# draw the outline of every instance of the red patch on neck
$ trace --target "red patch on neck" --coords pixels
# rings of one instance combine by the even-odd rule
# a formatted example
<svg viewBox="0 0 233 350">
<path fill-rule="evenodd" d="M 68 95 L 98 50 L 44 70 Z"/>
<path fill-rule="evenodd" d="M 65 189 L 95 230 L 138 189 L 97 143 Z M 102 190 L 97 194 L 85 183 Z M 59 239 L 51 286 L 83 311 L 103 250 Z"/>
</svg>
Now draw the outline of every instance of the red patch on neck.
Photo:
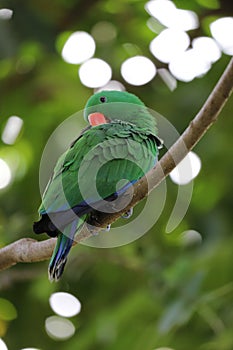
<svg viewBox="0 0 233 350">
<path fill-rule="evenodd" d="M 91 126 L 96 126 L 102 124 L 106 124 L 107 122 L 107 121 L 105 117 L 102 113 L 96 112 L 97 113 L 92 113 L 88 115 L 88 119 Z"/>
</svg>

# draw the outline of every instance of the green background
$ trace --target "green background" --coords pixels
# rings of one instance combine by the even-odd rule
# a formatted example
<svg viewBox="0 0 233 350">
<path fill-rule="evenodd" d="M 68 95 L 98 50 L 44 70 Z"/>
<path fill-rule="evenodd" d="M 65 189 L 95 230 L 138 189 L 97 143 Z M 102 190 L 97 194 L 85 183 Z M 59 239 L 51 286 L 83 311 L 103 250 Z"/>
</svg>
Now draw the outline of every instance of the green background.
<svg viewBox="0 0 233 350">
<path fill-rule="evenodd" d="M 31 346 L 46 350 L 80 350 L 117 349 L 150 350 L 165 346 L 177 350 L 231 350 L 233 346 L 233 281 L 232 254 L 233 248 L 232 225 L 232 187 L 233 169 L 232 162 L 233 98 L 228 101 L 217 122 L 194 149 L 203 162 L 201 172 L 195 180 L 192 200 L 187 213 L 181 224 L 170 235 L 164 231 L 177 195 L 177 186 L 168 177 L 166 205 L 156 225 L 140 239 L 123 247 L 107 249 L 96 249 L 81 245 L 73 249 L 63 278 L 58 284 L 50 284 L 47 278 L 47 263 L 21 264 L 0 273 L 0 333 L 10 350 L 15 350 Z M 97 43 L 96 57 L 106 60 L 113 68 L 113 77 L 125 84 L 127 90 L 139 96 L 147 106 L 159 112 L 169 120 L 181 134 L 203 104 L 229 61 L 229 56 L 224 55 L 204 77 L 196 79 L 189 83 L 178 82 L 177 88 L 172 93 L 158 76 L 145 86 L 137 87 L 126 85 L 120 75 L 120 64 L 130 55 L 128 42 L 133 54 L 142 54 L 153 60 L 158 67 L 164 67 L 149 52 L 148 45 L 155 35 L 146 25 L 149 15 L 144 9 L 145 1 L 58 0 L 54 2 L 29 0 L 17 1 L 0 1 L 0 7 L 13 8 L 14 14 L 10 21 L 0 21 L 0 128 L 2 132 L 9 115 L 19 115 L 25 123 L 22 132 L 15 145 L 8 146 L 0 142 L 0 156 L 15 166 L 15 178 L 10 186 L 0 192 L 0 244 L 3 246 L 22 237 L 36 238 L 32 231 L 32 224 L 37 218 L 37 209 L 40 203 L 39 178 L 39 167 L 42 151 L 51 133 L 63 120 L 83 108 L 92 90 L 82 85 L 77 74 L 79 66 L 66 63 L 61 58 L 60 51 L 68 32 L 83 30 L 91 33 L 95 24 L 102 20 L 111 22 L 117 31 L 117 39 L 104 43 Z M 45 319 L 53 314 L 48 302 L 49 296 L 56 291 L 70 292 L 81 300 L 82 312 L 71 319 L 77 329 L 75 335 L 67 341 L 56 341 L 49 338 L 44 329 Z M 191 37 L 209 34 L 208 24 L 216 17 L 233 16 L 233 6 L 231 2 L 202 0 L 189 2 L 180 0 L 174 2 L 180 7 L 194 10 L 199 15 L 201 27 L 189 33 Z M 185 245 L 180 238 L 183 231 L 190 229 L 197 230 L 202 236 L 202 244 Z M 154 205 L 159 205 L 159 197 Z M 44 235 L 38 239 L 48 238 Z"/>
</svg>

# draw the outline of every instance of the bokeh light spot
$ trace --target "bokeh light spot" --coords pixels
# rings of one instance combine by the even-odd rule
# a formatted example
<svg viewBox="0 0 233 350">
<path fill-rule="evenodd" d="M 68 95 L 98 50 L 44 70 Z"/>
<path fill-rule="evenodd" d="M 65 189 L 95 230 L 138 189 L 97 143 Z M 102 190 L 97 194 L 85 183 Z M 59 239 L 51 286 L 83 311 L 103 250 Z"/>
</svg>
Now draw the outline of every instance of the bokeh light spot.
<svg viewBox="0 0 233 350">
<path fill-rule="evenodd" d="M 150 17 L 147 21 L 147 27 L 153 32 L 157 34 L 158 34 L 162 31 L 164 30 L 164 26 L 155 18 L 154 17 Z"/>
<path fill-rule="evenodd" d="M 9 321 L 15 319 L 17 316 L 17 312 L 14 306 L 9 300 L 2 298 L 0 298 L 0 319 L 5 321 Z"/>
<path fill-rule="evenodd" d="M 8 186 L 12 178 L 12 176 L 11 171 L 8 165 L 4 160 L 0 158 L 0 189 L 2 189 Z"/>
<path fill-rule="evenodd" d="M 112 23 L 105 21 L 101 21 L 97 23 L 96 23 L 92 29 L 92 31 L 91 33 L 95 40 L 100 43 L 106 43 L 111 41 L 115 39 L 117 34 L 116 28 Z"/>
<path fill-rule="evenodd" d="M 175 4 L 172 1 L 168 0 L 154 0 L 147 2 L 145 6 L 146 11 L 152 16 L 159 20 L 162 23 L 168 20 L 166 19 L 172 17 L 176 8 Z"/>
<path fill-rule="evenodd" d="M 81 304 L 79 300 L 74 296 L 71 294 L 63 292 L 56 292 L 58 293 L 53 293 L 50 297 L 49 302 L 52 309 L 55 313 L 61 316 L 66 317 L 71 317 L 77 315 L 81 310 Z"/>
<path fill-rule="evenodd" d="M 181 244 L 184 246 L 191 246 L 199 244 L 203 243 L 202 242 L 202 237 L 200 233 L 194 230 L 187 230 L 182 233 L 180 237 L 181 239 Z"/>
<path fill-rule="evenodd" d="M 147 3 L 145 7 L 148 13 L 157 19 L 161 23 L 165 26 L 169 28 L 174 28 L 186 31 L 198 28 L 199 26 L 199 22 L 198 17 L 195 12 L 188 10 L 178 9 L 172 1 L 166 0 L 152 0 Z"/>
<path fill-rule="evenodd" d="M 203 60 L 205 60 L 212 63 L 217 61 L 221 56 L 221 51 L 215 40 L 209 37 L 196 37 L 192 42 L 192 46 L 195 51 L 196 49 L 197 54 L 203 58 Z"/>
<path fill-rule="evenodd" d="M 168 70 L 164 68 L 160 68 L 159 70 L 158 68 L 158 73 L 161 78 L 167 86 L 171 91 L 175 90 L 177 86 L 177 81 L 172 74 Z"/>
<path fill-rule="evenodd" d="M 82 31 L 79 31 L 72 33 L 67 40 L 62 50 L 61 54 L 64 60 L 69 63 L 74 64 L 79 64 L 87 60 L 93 56 L 95 51 L 95 42 L 92 36 L 86 32 Z"/>
<path fill-rule="evenodd" d="M 110 80 L 108 83 L 100 88 L 95 89 L 95 93 L 100 91 L 113 90 L 120 91 L 124 91 L 126 90 L 124 85 L 120 82 L 115 80 Z"/>
<path fill-rule="evenodd" d="M 41 350 L 37 348 L 28 347 L 30 348 L 24 348 L 20 350 Z"/>
<path fill-rule="evenodd" d="M 169 68 L 171 72 L 178 80 L 186 82 L 192 81 L 195 77 L 198 77 L 203 75 L 208 72 L 211 67 L 211 63 L 203 58 L 196 49 L 190 49 L 186 51 L 181 53 L 174 58 L 169 64 Z"/>
<path fill-rule="evenodd" d="M 152 61 L 148 58 L 143 56 L 134 56 L 124 61 L 121 67 L 121 73 L 125 81 L 132 85 L 138 86 L 143 85 L 147 83 L 153 79 L 156 73 L 156 68 Z"/>
<path fill-rule="evenodd" d="M 46 319 L 45 324 L 45 328 L 47 333 L 52 339 L 59 340 L 65 340 L 73 336 L 75 332 L 75 328 L 73 324 L 70 320 L 57 316 L 51 316 Z"/>
<path fill-rule="evenodd" d="M 233 34 L 232 36 L 233 30 L 233 17 L 224 17 L 219 19 L 218 19 L 210 24 L 210 27 L 211 33 L 215 40 L 217 41 L 221 48 L 224 53 L 229 55 L 233 55 Z"/>
<path fill-rule="evenodd" d="M 188 154 L 172 171 L 170 174 L 170 178 L 171 178 L 173 182 L 179 185 L 183 185 L 187 184 L 191 181 L 198 175 L 201 168 L 201 161 L 197 154 L 191 151 Z"/>
<path fill-rule="evenodd" d="M 164 29 L 158 36 L 152 40 L 149 47 L 152 54 L 158 59 L 162 62 L 167 63 L 169 63 L 174 57 L 187 49 L 190 43 L 190 39 L 188 35 L 188 34 L 183 31 L 174 29 Z"/>
<path fill-rule="evenodd" d="M 10 145 L 14 144 L 21 130 L 23 125 L 23 121 L 20 117 L 16 116 L 12 116 L 8 118 L 8 119 L 2 134 L 2 140 L 5 144 L 9 144 Z"/>
<path fill-rule="evenodd" d="M 8 350 L 8 349 L 4 341 L 0 338 L 0 350 Z"/>
<path fill-rule="evenodd" d="M 11 19 L 11 18 L 13 14 L 13 10 L 5 8 L 1 8 L 3 9 L 0 9 L 0 20 L 7 20 Z"/>
<path fill-rule="evenodd" d="M 199 22 L 198 17 L 195 12 L 189 10 L 177 9 L 174 13 L 166 22 L 167 24 L 163 23 L 168 27 L 171 28 L 175 28 L 186 31 L 195 29 L 199 27 Z"/>
<path fill-rule="evenodd" d="M 94 58 L 87 61 L 82 64 L 79 70 L 79 75 L 80 79 L 83 84 L 84 85 L 91 88 L 97 88 L 102 86 L 108 83 L 111 78 L 112 74 L 112 71 L 110 66 L 106 62 L 102 60 L 97 58 Z"/>
</svg>

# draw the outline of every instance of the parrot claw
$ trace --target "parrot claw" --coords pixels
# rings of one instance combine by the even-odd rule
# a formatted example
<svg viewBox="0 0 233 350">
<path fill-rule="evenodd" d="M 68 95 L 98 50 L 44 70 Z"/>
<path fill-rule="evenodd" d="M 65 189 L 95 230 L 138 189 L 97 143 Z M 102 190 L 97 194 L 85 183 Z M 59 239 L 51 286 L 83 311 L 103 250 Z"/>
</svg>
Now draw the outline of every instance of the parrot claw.
<svg viewBox="0 0 233 350">
<path fill-rule="evenodd" d="M 93 237 L 98 236 L 99 232 L 97 231 L 91 231 L 92 236 L 95 236 Z"/>
<path fill-rule="evenodd" d="M 106 226 L 106 228 L 102 228 L 101 231 L 104 232 L 109 232 L 111 227 L 110 223 L 109 225 Z M 99 233 L 99 231 L 91 231 L 91 232 L 93 236 L 97 236 Z"/>
<path fill-rule="evenodd" d="M 124 219 L 128 219 L 132 216 L 133 212 L 133 208 L 130 208 L 129 210 L 124 213 L 121 217 Z"/>
<path fill-rule="evenodd" d="M 109 232 L 111 228 L 111 224 L 108 224 L 106 228 L 102 230 L 105 232 Z"/>
</svg>

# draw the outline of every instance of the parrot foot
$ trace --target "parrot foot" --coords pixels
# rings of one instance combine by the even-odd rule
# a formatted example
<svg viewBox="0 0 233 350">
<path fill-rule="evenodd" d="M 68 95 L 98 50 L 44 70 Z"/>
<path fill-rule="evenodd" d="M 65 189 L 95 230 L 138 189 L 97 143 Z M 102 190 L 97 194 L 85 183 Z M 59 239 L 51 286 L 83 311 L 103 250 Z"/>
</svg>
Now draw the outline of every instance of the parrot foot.
<svg viewBox="0 0 233 350">
<path fill-rule="evenodd" d="M 107 227 L 100 230 L 103 232 L 109 232 L 111 228 L 111 227 L 110 223 L 108 226 L 107 224 Z M 91 232 L 92 236 L 98 236 L 99 232 L 100 231 L 96 231 L 92 230 Z"/>
<path fill-rule="evenodd" d="M 109 224 L 106 226 L 107 227 L 102 230 L 102 231 L 107 232 L 109 232 L 111 228 L 111 224 Z"/>
<path fill-rule="evenodd" d="M 124 213 L 121 217 L 124 219 L 128 219 L 132 216 L 133 212 L 133 208 L 130 208 L 129 210 Z"/>
<path fill-rule="evenodd" d="M 97 231 L 91 230 L 91 234 L 93 237 L 98 236 L 99 232 Z"/>
</svg>

